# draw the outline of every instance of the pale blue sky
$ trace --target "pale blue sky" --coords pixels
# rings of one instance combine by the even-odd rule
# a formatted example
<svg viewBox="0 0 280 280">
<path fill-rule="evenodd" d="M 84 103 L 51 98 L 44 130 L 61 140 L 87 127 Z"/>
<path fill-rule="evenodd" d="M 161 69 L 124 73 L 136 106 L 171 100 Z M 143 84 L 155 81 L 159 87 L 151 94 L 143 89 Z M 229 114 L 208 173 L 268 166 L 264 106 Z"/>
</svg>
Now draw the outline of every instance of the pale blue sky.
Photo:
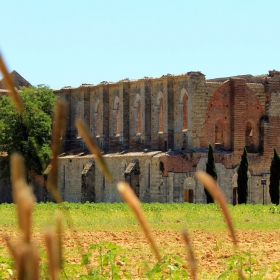
<svg viewBox="0 0 280 280">
<path fill-rule="evenodd" d="M 169 73 L 178 74 L 190 71 L 201 71 L 207 78 L 211 78 L 243 74 L 264 74 L 273 69 L 280 70 L 280 0 L 274 0 L 223 0 L 195 0 L 191 1 L 175 0 L 171 1 L 147 0 L 137 1 L 129 0 L 108 1 L 36 0 L 14 1 L 0 0 L 1 14 L 0 19 L 1 33 L 0 50 L 10 70 L 16 70 L 33 85 L 46 84 L 53 88 L 60 88 L 64 86 L 78 86 L 84 83 L 98 84 L 102 81 L 117 81 L 124 78 L 137 79 L 145 76 L 156 77 Z"/>
</svg>

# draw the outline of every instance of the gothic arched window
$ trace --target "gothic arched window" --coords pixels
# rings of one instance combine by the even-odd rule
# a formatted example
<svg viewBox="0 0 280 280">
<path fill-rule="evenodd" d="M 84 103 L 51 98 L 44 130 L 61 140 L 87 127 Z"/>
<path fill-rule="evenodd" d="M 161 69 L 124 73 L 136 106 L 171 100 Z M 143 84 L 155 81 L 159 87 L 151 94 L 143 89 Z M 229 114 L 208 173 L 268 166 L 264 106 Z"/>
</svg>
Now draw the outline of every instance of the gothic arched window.
<svg viewBox="0 0 280 280">
<path fill-rule="evenodd" d="M 161 98 L 159 102 L 159 110 L 158 125 L 158 132 L 162 132 L 164 131 L 163 118 L 163 98 Z"/>
<path fill-rule="evenodd" d="M 141 102 L 140 99 L 137 103 L 137 134 L 141 134 Z"/>
<path fill-rule="evenodd" d="M 119 102 L 117 102 L 116 107 L 116 135 L 120 135 L 120 113 Z"/>
<path fill-rule="evenodd" d="M 100 103 L 98 103 L 96 113 L 97 113 L 96 120 L 96 136 L 100 136 L 100 129 L 101 123 L 100 125 L 101 120 L 100 109 Z"/>
<path fill-rule="evenodd" d="M 187 130 L 188 128 L 188 97 L 186 93 L 185 93 L 183 97 L 183 115 L 182 113 L 183 117 L 183 130 Z"/>
<path fill-rule="evenodd" d="M 246 125 L 245 138 L 245 146 L 253 146 L 253 129 L 252 124 L 248 121 Z"/>
<path fill-rule="evenodd" d="M 221 121 L 218 121 L 215 126 L 215 144 L 223 144 L 224 142 L 223 129 L 223 125 Z"/>
</svg>

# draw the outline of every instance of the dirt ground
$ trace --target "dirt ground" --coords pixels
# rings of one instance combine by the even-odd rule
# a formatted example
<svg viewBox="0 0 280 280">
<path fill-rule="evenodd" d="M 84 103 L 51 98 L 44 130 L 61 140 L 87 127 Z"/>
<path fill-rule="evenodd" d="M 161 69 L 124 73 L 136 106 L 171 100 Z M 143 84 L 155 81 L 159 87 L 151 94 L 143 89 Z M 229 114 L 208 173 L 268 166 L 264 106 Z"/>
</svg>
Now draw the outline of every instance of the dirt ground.
<svg viewBox="0 0 280 280">
<path fill-rule="evenodd" d="M 227 259 L 233 255 L 242 252 L 250 252 L 252 259 L 256 259 L 258 263 L 253 266 L 257 267 L 265 267 L 267 264 L 269 272 L 274 263 L 280 262 L 280 230 L 274 231 L 238 230 L 237 233 L 239 248 L 235 249 L 232 244 L 231 238 L 227 231 L 213 232 L 202 230 L 192 230 L 189 233 L 195 255 L 197 262 L 198 269 L 201 274 L 213 271 L 220 273 L 224 271 L 228 268 Z M 88 245 L 107 241 L 119 245 L 125 250 L 125 254 L 132 260 L 132 265 L 140 261 L 152 263 L 157 261 L 153 255 L 149 245 L 142 231 L 138 230 L 132 231 L 119 231 L 115 232 L 103 231 L 91 231 L 81 232 L 75 231 L 71 234 L 69 231 L 64 233 L 63 241 L 65 257 L 69 263 L 80 263 L 81 259 L 80 254 L 74 249 L 80 246 L 86 253 Z M 187 257 L 184 244 L 180 233 L 172 230 L 154 230 L 153 233 L 162 255 L 175 254 L 186 260 L 187 264 Z M 43 239 L 42 234 L 33 234 L 33 241 L 39 245 L 43 245 Z M 4 229 L 0 229 L 0 234 L 8 233 L 9 237 L 14 240 L 19 238 L 18 233 L 14 232 L 8 232 Z M 4 240 L 0 239 L 0 247 L 6 247 Z"/>
</svg>

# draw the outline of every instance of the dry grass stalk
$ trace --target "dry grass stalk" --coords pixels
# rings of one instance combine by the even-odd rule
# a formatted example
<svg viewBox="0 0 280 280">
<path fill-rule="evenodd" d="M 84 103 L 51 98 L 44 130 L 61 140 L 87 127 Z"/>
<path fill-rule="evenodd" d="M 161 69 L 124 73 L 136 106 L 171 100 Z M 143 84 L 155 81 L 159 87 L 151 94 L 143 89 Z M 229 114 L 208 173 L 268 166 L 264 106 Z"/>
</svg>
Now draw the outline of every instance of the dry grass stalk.
<svg viewBox="0 0 280 280">
<path fill-rule="evenodd" d="M 37 248 L 34 245 L 20 242 L 16 244 L 12 244 L 9 239 L 8 236 L 4 236 L 4 238 L 15 262 L 17 270 L 17 278 L 20 279 L 30 279 L 35 280 L 39 279 L 39 256 Z"/>
<path fill-rule="evenodd" d="M 95 160 L 97 163 L 99 167 L 105 176 L 107 180 L 112 180 L 112 176 L 110 171 L 104 159 L 104 157 L 102 157 L 101 152 L 98 146 L 98 145 L 90 135 L 86 127 L 83 122 L 79 119 L 76 119 L 75 124 L 81 136 L 84 140 L 87 146 L 91 152 L 93 154 L 96 156 Z"/>
<path fill-rule="evenodd" d="M 1 55 L 0 53 L 0 69 L 2 73 L 4 78 L 4 82 L 9 91 L 9 92 L 14 103 L 16 109 L 22 114 L 24 109 L 23 106 L 22 102 L 16 90 L 12 79 L 9 73 Z"/>
<path fill-rule="evenodd" d="M 30 275 L 32 280 L 33 279 L 35 280 L 39 279 L 39 263 L 40 259 L 39 254 L 37 248 L 33 245 L 31 244 L 30 256 L 30 260 L 31 260 L 29 264 L 29 274 L 27 275 Z"/>
<path fill-rule="evenodd" d="M 185 242 L 187 250 L 188 256 L 188 258 L 190 269 L 192 279 L 196 280 L 196 261 L 194 255 L 194 254 L 190 240 L 186 229 L 185 228 L 182 232 L 183 239 Z"/>
<path fill-rule="evenodd" d="M 48 256 L 48 258 L 49 272 L 52 280 L 54 280 L 58 279 L 60 268 L 59 251 L 57 241 L 55 237 L 55 234 L 52 229 L 48 228 L 45 230 L 44 237 L 45 239 Z"/>
<path fill-rule="evenodd" d="M 11 157 L 11 173 L 13 189 L 13 199 L 17 206 L 18 217 L 20 229 L 22 230 L 24 237 L 24 241 L 28 243 L 30 242 L 31 232 L 31 222 L 33 207 L 35 202 L 35 198 L 32 191 L 25 181 L 24 174 L 24 167 L 23 160 L 21 156 L 17 154 L 13 154 Z"/>
<path fill-rule="evenodd" d="M 55 112 L 53 129 L 52 138 L 52 143 L 51 148 L 52 150 L 51 169 L 48 179 L 47 186 L 52 195 L 57 202 L 61 204 L 62 200 L 58 191 L 57 190 L 58 168 L 58 157 L 61 151 L 61 136 L 64 135 L 65 126 L 66 114 L 66 105 L 64 101 L 60 100 L 57 103 Z"/>
<path fill-rule="evenodd" d="M 68 226 L 74 239 L 78 246 L 81 255 L 84 254 L 83 250 L 76 232 L 75 232 L 72 220 L 70 215 L 66 207 L 64 206 L 63 201 L 57 188 L 58 166 L 58 158 L 61 151 L 61 137 L 64 133 L 65 129 L 66 117 L 66 105 L 64 101 L 59 100 L 57 103 L 55 112 L 52 139 L 52 152 L 51 169 L 48 180 L 47 185 L 48 189 L 51 193 L 55 201 L 62 206 L 62 211 L 66 218 Z M 61 217 L 57 219 L 58 250 L 58 254 L 59 266 L 62 270 L 62 239 L 61 232 L 62 234 L 61 223 Z M 89 267 L 87 264 L 86 268 L 89 272 Z"/>
<path fill-rule="evenodd" d="M 229 213 L 224 195 L 223 194 L 217 184 L 215 180 L 208 174 L 202 171 L 198 171 L 197 170 L 196 175 L 199 180 L 206 188 L 211 195 L 219 204 L 225 217 L 226 222 L 230 231 L 233 241 L 234 245 L 237 246 L 237 241 L 235 231 L 233 225 L 232 220 Z"/>
<path fill-rule="evenodd" d="M 60 215 L 58 215 L 56 219 L 56 224 L 57 240 L 58 256 L 59 266 L 61 270 L 62 268 L 62 216 Z"/>
<path fill-rule="evenodd" d="M 24 180 L 26 177 L 25 168 L 23 162 L 23 158 L 18 154 L 16 153 L 12 155 L 10 159 L 11 167 L 11 176 L 12 182 L 14 182 L 21 179 Z"/>
<path fill-rule="evenodd" d="M 136 196 L 131 187 L 127 184 L 123 182 L 119 182 L 117 185 L 118 189 L 124 200 L 128 203 L 130 207 L 133 211 L 141 226 L 147 238 L 150 243 L 153 250 L 159 262 L 161 261 L 161 257 L 157 246 L 154 239 L 150 228 L 147 221 L 146 220 L 142 211 L 139 199 Z"/>
<path fill-rule="evenodd" d="M 8 246 L 15 261 L 18 275 L 17 276 L 18 279 L 26 279 L 35 280 L 39 279 L 39 256 L 38 251 L 34 245 L 30 243 L 31 237 L 31 222 L 33 207 L 35 202 L 35 198 L 30 188 L 27 184 L 25 180 L 25 169 L 22 156 L 14 153 L 11 157 L 11 174 L 13 190 L 13 199 L 17 206 L 18 220 L 19 226 L 23 234 L 23 241 L 17 244 L 17 246 L 11 244 L 7 236 L 5 238 Z"/>
</svg>

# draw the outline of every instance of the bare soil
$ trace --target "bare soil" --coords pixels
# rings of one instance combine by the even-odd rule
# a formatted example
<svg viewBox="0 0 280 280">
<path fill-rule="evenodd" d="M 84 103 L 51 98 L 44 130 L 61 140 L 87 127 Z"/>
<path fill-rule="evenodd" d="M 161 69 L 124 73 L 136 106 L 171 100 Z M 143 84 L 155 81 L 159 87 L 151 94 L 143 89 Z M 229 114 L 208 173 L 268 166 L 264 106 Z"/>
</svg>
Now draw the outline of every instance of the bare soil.
<svg viewBox="0 0 280 280">
<path fill-rule="evenodd" d="M 204 230 L 192 230 L 189 233 L 195 254 L 199 271 L 201 274 L 215 271 L 221 273 L 227 269 L 227 259 L 233 255 L 242 252 L 250 252 L 253 259 L 257 260 L 258 264 L 255 264 L 256 268 L 268 266 L 269 269 L 273 263 L 280 262 L 280 230 L 275 231 L 267 230 L 238 230 L 237 235 L 239 244 L 238 248 L 234 248 L 230 237 L 227 231 L 212 232 Z M 81 252 L 76 248 L 80 247 L 84 253 L 90 244 L 96 244 L 107 241 L 121 246 L 124 250 L 125 254 L 132 261 L 131 266 L 140 262 L 145 262 L 151 265 L 157 262 L 142 231 L 138 230 L 116 231 L 117 232 L 103 231 L 86 231 L 80 232 L 75 230 L 71 233 L 70 231 L 64 232 L 63 242 L 65 257 L 69 263 L 81 263 Z M 187 257 L 184 244 L 180 233 L 173 230 L 152 230 L 162 255 L 171 254 L 176 254 L 187 261 Z M 7 232 L 3 227 L 0 231 L 0 235 L 7 234 L 13 240 L 19 239 L 19 234 L 16 232 Z M 40 246 L 44 243 L 43 238 L 41 233 L 35 233 L 33 236 L 33 241 Z M 0 239 L 0 247 L 6 247 L 4 240 Z M 137 278 L 139 272 L 135 271 L 133 275 Z"/>
</svg>

